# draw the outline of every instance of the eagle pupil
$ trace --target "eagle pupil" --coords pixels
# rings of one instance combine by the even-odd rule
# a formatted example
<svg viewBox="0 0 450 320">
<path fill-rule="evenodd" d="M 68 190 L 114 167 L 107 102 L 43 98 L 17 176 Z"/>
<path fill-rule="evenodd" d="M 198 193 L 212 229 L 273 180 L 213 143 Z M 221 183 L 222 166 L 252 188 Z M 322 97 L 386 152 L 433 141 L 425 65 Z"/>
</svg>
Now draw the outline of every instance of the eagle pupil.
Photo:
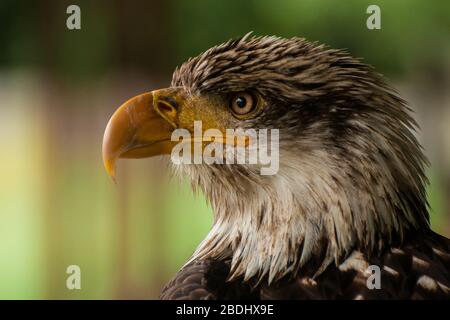
<svg viewBox="0 0 450 320">
<path fill-rule="evenodd" d="M 246 106 L 247 102 L 245 98 L 243 97 L 238 97 L 236 103 L 236 105 L 240 108 L 244 108 Z"/>
</svg>

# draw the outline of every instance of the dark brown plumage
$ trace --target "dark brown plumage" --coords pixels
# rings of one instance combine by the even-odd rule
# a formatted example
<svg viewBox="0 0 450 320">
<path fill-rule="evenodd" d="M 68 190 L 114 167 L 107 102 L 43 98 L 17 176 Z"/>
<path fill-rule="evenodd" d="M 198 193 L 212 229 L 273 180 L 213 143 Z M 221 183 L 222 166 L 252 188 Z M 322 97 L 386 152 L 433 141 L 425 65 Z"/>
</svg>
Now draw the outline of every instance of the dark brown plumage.
<svg viewBox="0 0 450 320">
<path fill-rule="evenodd" d="M 310 300 L 325 299 L 355 299 L 359 300 L 372 299 L 449 299 L 449 289 L 450 283 L 448 272 L 450 261 L 450 245 L 449 240 L 431 232 L 422 243 L 406 244 L 396 248 L 390 248 L 381 254 L 370 257 L 360 251 L 356 251 L 339 266 L 331 265 L 322 274 L 315 278 L 311 276 L 314 270 L 306 268 L 298 274 L 293 276 L 289 275 L 271 285 L 264 283 L 255 285 L 252 281 L 246 282 L 239 279 L 229 282 L 227 278 L 230 270 L 229 261 L 203 260 L 194 261 L 184 267 L 162 290 L 161 299 L 192 300 L 241 299 L 262 300 L 285 299 L 306 299 Z M 366 282 L 371 273 L 364 272 L 369 265 L 378 265 L 381 269 L 381 289 L 369 289 Z"/>
<path fill-rule="evenodd" d="M 414 133 L 417 127 L 405 102 L 373 69 L 343 51 L 331 49 L 299 38 L 255 37 L 247 35 L 212 48 L 189 60 L 174 72 L 171 88 L 157 91 L 129 100 L 111 120 L 105 135 L 104 154 L 106 168 L 113 173 L 113 161 L 119 157 L 139 157 L 156 154 L 152 146 L 169 138 L 160 135 L 152 140 L 138 130 L 147 126 L 138 126 L 140 119 L 125 120 L 136 110 L 149 110 L 144 102 L 151 99 L 154 110 L 173 127 L 191 131 L 194 120 L 202 120 L 211 128 L 280 129 L 279 172 L 271 176 L 260 175 L 261 164 L 222 165 L 218 164 L 172 165 L 175 173 L 190 179 L 193 189 L 203 191 L 214 211 L 213 227 L 190 260 L 162 291 L 161 299 L 419 299 L 450 298 L 450 241 L 430 230 L 425 188 L 428 181 L 423 170 L 427 162 Z M 258 103 L 251 113 L 240 115 L 233 113 L 233 97 L 240 94 L 242 98 L 252 96 Z M 372 264 L 381 269 L 381 289 L 369 289 L 366 282 L 371 274 L 368 268 Z M 119 144 L 112 137 L 117 132 L 122 132 Z M 132 126 L 122 129 L 124 122 Z M 159 117 L 152 114 L 145 119 Z"/>
</svg>

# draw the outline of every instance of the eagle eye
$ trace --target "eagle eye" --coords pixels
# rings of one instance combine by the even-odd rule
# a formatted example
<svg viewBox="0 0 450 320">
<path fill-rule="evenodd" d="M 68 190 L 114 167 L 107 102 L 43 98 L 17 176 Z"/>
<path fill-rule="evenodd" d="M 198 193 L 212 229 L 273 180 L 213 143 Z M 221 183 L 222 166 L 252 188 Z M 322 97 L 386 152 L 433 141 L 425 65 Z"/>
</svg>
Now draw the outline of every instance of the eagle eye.
<svg viewBox="0 0 450 320">
<path fill-rule="evenodd" d="M 246 115 L 250 113 L 255 110 L 257 105 L 257 101 L 256 97 L 252 94 L 247 92 L 240 92 L 232 95 L 230 101 L 230 106 L 232 111 L 234 115 L 238 117 Z"/>
</svg>

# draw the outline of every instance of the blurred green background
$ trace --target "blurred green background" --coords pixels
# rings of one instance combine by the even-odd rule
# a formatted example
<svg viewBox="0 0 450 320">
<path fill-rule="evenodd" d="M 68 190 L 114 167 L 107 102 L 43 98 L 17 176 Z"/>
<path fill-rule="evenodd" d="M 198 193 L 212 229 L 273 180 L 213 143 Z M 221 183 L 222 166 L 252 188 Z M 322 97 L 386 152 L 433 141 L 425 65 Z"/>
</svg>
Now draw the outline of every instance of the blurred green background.
<svg viewBox="0 0 450 320">
<path fill-rule="evenodd" d="M 183 264 L 209 229 L 212 219 L 211 210 L 201 195 L 193 195 L 186 183 L 171 182 L 162 169 L 166 164 L 164 159 L 137 160 L 119 164 L 118 184 L 114 185 L 103 169 L 101 154 L 102 134 L 110 115 L 127 98 L 152 89 L 168 86 L 175 66 L 213 45 L 254 30 L 256 35 L 271 34 L 285 37 L 301 36 L 339 48 L 345 48 L 382 72 L 410 103 L 422 128 L 418 135 L 432 164 L 428 172 L 431 182 L 429 193 L 433 229 L 450 237 L 450 70 L 450 1 L 401 0 L 393 1 L 234 0 L 220 1 L 195 0 L 111 1 L 24 1 L 2 0 L 0 4 L 0 298 L 82 299 L 156 298 L 162 286 Z M 81 266 L 81 290 L 67 290 L 66 285 L 66 267 L 72 264 Z M 381 30 L 366 29 L 367 8 L 371 3 L 381 6 Z M 68 30 L 66 9 L 71 3 L 81 7 L 81 30 Z"/>
</svg>

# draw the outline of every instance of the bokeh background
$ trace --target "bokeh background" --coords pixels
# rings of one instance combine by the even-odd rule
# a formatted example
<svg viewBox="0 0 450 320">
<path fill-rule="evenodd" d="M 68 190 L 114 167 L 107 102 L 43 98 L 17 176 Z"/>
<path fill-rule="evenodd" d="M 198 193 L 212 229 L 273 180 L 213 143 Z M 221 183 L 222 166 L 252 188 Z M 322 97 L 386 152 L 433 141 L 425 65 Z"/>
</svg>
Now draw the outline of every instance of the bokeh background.
<svg viewBox="0 0 450 320">
<path fill-rule="evenodd" d="M 410 103 L 422 128 L 418 134 L 432 165 L 428 172 L 431 183 L 428 191 L 433 229 L 450 237 L 450 2 L 418 0 L 374 1 L 261 0 L 245 1 L 176 0 L 66 1 L 57 0 L 27 1 L 1 0 L 0 5 L 0 298 L 74 299 L 156 298 L 162 286 L 183 264 L 210 228 L 212 214 L 203 197 L 193 195 L 185 182 L 170 181 L 162 169 L 165 164 L 163 159 L 137 160 L 119 164 L 118 185 L 113 184 L 102 168 L 101 145 L 104 127 L 113 111 L 126 99 L 142 92 L 169 85 L 173 68 L 188 58 L 216 44 L 251 31 L 258 35 L 301 36 L 339 48 L 345 48 L 382 72 Z M 67 290 L 66 285 L 66 267 L 72 264 L 81 266 L 81 290 Z M 381 30 L 368 30 L 366 9 L 371 3 L 381 6 Z M 72 3 L 81 7 L 81 30 L 68 30 L 66 9 Z"/>
</svg>

